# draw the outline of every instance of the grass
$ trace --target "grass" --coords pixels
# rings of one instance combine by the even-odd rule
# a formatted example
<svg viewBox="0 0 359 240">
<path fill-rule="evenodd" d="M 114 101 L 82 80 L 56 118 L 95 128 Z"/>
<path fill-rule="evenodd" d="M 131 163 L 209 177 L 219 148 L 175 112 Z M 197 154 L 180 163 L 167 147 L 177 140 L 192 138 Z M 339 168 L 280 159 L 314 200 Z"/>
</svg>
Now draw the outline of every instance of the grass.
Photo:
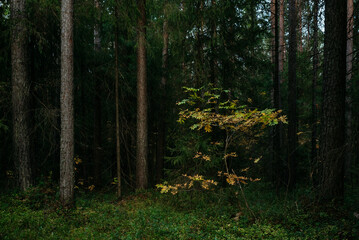
<svg viewBox="0 0 359 240">
<path fill-rule="evenodd" d="M 246 189 L 246 195 L 251 211 L 246 208 L 240 193 L 234 189 L 225 189 L 209 192 L 184 192 L 174 196 L 161 194 L 156 191 L 141 192 L 127 196 L 119 202 L 112 193 L 77 193 L 75 209 L 70 210 L 62 209 L 56 201 L 56 192 L 40 188 L 36 188 L 26 194 L 9 193 L 0 197 L 0 239 L 132 239 L 341 239 L 359 239 L 359 220 L 354 217 L 352 211 L 357 209 L 340 208 L 329 205 L 320 207 L 310 202 L 310 197 L 297 197 L 311 195 L 299 191 L 287 197 L 278 197 L 262 184 L 253 184 Z"/>
</svg>

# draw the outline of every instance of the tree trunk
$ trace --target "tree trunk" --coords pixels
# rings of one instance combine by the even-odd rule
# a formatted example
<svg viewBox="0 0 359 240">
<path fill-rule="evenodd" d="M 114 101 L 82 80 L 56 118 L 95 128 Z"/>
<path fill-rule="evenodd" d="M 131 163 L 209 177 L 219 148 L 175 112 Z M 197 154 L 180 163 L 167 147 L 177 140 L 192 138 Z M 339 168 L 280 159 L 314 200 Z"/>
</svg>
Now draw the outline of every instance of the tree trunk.
<svg viewBox="0 0 359 240">
<path fill-rule="evenodd" d="M 352 137 L 352 106 L 351 89 L 352 85 L 351 81 L 352 77 L 353 53 L 353 37 L 354 15 L 353 16 L 354 9 L 353 4 L 353 0 L 347 0 L 347 38 L 346 61 L 346 84 L 347 82 L 346 89 L 347 93 L 346 98 L 346 136 L 347 144 L 346 142 L 347 147 L 346 156 L 346 169 L 349 169 L 352 159 L 353 138 Z"/>
<path fill-rule="evenodd" d="M 288 94 L 288 118 L 289 122 L 288 127 L 288 176 L 288 187 L 292 189 L 295 185 L 296 181 L 297 152 L 297 89 L 296 68 L 297 44 L 296 33 L 297 21 L 296 4 L 295 0 L 289 0 L 289 47 L 288 83 Z"/>
<path fill-rule="evenodd" d="M 166 5 L 167 1 L 165 1 L 164 8 L 164 13 L 163 34 L 163 38 L 162 61 L 162 76 L 160 85 L 161 99 L 160 112 L 159 117 L 160 115 L 158 130 L 157 152 L 156 163 L 156 167 L 157 173 L 156 178 L 156 182 L 159 183 L 163 177 L 163 169 L 165 150 L 165 137 L 166 127 L 165 120 L 167 108 L 166 100 L 166 87 L 168 72 L 167 65 L 168 67 L 168 50 L 169 40 L 168 25 L 168 21 L 166 11 Z"/>
<path fill-rule="evenodd" d="M 25 12 L 25 0 L 14 0 L 10 2 L 11 6 L 11 16 L 14 23 L 11 33 L 11 45 L 12 83 L 13 132 L 14 159 L 15 163 L 18 180 L 20 188 L 23 191 L 27 190 L 31 185 L 30 146 L 29 110 L 30 94 L 30 87 L 27 62 L 27 32 L 25 23 L 26 19 Z"/>
<path fill-rule="evenodd" d="M 138 18 L 138 22 L 137 39 L 138 43 L 137 56 L 137 99 L 138 103 L 137 108 L 137 147 L 136 158 L 137 158 L 136 165 L 136 185 L 138 189 L 143 189 L 147 188 L 148 182 L 148 161 L 147 157 L 148 147 L 148 141 L 147 118 L 147 90 L 146 67 L 146 10 L 145 8 L 146 4 L 146 0 L 138 0 L 137 2 L 140 16 Z"/>
<path fill-rule="evenodd" d="M 73 0 L 63 0 L 61 6 L 61 91 L 60 95 L 61 115 L 61 128 L 60 151 L 60 197 L 61 203 L 65 206 L 69 206 L 73 204 L 74 186 L 74 164 L 73 166 L 74 158 L 74 117 L 73 94 Z"/>
<path fill-rule="evenodd" d="M 119 109 L 119 73 L 118 46 L 118 30 L 119 32 L 118 25 L 118 0 L 116 0 L 115 3 L 116 4 L 115 9 L 115 22 L 116 20 L 115 27 L 115 76 L 115 103 L 116 111 L 115 109 L 116 119 L 115 118 L 116 126 L 116 153 L 117 173 L 117 197 L 120 198 L 122 197 L 121 178 L 121 159 L 120 138 L 120 130 Z"/>
<path fill-rule="evenodd" d="M 319 196 L 322 201 L 334 199 L 339 200 L 343 198 L 344 190 L 344 173 L 345 151 L 345 103 L 346 69 L 346 47 L 347 33 L 346 28 L 347 24 L 347 1 L 325 0 L 325 27 L 324 58 L 323 81 L 323 104 L 322 135 L 320 153 L 322 164 L 322 172 Z"/>
<path fill-rule="evenodd" d="M 318 18 L 319 4 L 319 0 L 314 0 L 313 15 L 313 25 L 314 23 L 313 32 L 313 67 L 312 90 L 312 121 L 311 119 L 312 127 L 311 150 L 311 178 L 314 184 L 317 185 L 318 166 L 317 165 L 317 114 L 318 116 L 317 109 L 316 92 L 318 76 L 318 64 L 319 60 L 318 41 Z"/>
<path fill-rule="evenodd" d="M 274 108 L 278 110 L 281 109 L 280 90 L 280 80 L 279 57 L 279 1 L 274 1 L 274 57 L 273 92 L 273 102 Z M 282 166 L 283 164 L 281 158 L 281 125 L 279 124 L 273 127 L 273 158 L 274 180 L 277 188 L 282 185 L 283 179 L 283 171 Z"/>
<path fill-rule="evenodd" d="M 94 144 L 93 142 L 94 165 L 95 185 L 101 185 L 101 174 L 102 146 L 101 148 L 102 142 L 102 117 L 101 88 L 101 78 L 99 75 L 98 62 L 96 62 L 94 72 L 94 80 L 95 84 L 94 85 Z M 100 20 L 97 16 L 94 28 L 94 45 L 95 57 L 96 59 L 96 54 L 100 54 L 101 49 L 100 26 L 99 25 Z M 100 6 L 98 0 L 94 0 L 94 3 L 97 15 L 100 13 Z"/>
</svg>

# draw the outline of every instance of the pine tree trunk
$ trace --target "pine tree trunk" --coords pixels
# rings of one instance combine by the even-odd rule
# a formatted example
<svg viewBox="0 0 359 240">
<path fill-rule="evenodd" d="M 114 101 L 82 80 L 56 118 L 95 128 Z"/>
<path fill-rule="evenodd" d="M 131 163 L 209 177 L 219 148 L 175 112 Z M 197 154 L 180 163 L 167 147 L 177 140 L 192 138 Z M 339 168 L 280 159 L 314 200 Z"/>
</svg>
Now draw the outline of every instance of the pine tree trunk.
<svg viewBox="0 0 359 240">
<path fill-rule="evenodd" d="M 119 109 L 119 70 L 118 47 L 119 49 L 118 42 L 118 31 L 119 33 L 118 24 L 118 0 L 116 0 L 115 3 L 116 4 L 115 9 L 115 22 L 116 20 L 115 27 L 115 75 L 115 105 L 116 109 L 115 111 L 116 133 L 116 152 L 117 174 L 117 197 L 120 198 L 122 197 L 121 176 L 121 158 L 120 137 L 120 130 Z"/>
<path fill-rule="evenodd" d="M 168 67 L 168 50 L 169 40 L 168 25 L 168 21 L 166 11 L 166 5 L 167 1 L 165 1 L 164 8 L 164 17 L 165 17 L 163 25 L 163 38 L 162 61 L 162 76 L 160 85 L 161 99 L 160 112 L 159 117 L 160 115 L 159 123 L 157 147 L 156 168 L 157 173 L 156 178 L 156 182 L 159 183 L 163 177 L 163 169 L 165 150 L 165 139 L 166 125 L 164 120 L 166 116 L 167 107 L 166 100 L 167 100 L 166 95 L 166 87 L 168 72 L 167 65 Z"/>
<path fill-rule="evenodd" d="M 353 13 L 354 11 L 353 0 L 347 0 L 347 35 L 346 66 L 347 73 L 346 74 L 346 81 L 347 85 L 346 86 L 347 93 L 346 98 L 346 136 L 347 144 L 346 142 L 347 147 L 346 156 L 346 169 L 349 169 L 351 164 L 353 153 L 352 154 L 353 149 L 352 126 L 352 99 L 351 95 L 352 79 L 353 52 L 353 35 L 354 17 Z"/>
<path fill-rule="evenodd" d="M 11 33 L 11 45 L 12 83 L 12 100 L 13 122 L 13 136 L 14 158 L 19 185 L 21 190 L 24 191 L 28 189 L 31 185 L 31 180 L 30 145 L 29 111 L 30 93 L 30 87 L 28 71 L 28 64 L 27 37 L 25 9 L 25 0 L 14 0 L 10 2 L 11 6 L 11 16 L 14 23 Z"/>
<path fill-rule="evenodd" d="M 275 109 L 281 109 L 280 88 L 280 80 L 279 57 L 279 8 L 279 1 L 274 1 L 274 57 L 273 92 L 273 104 Z M 280 124 L 273 126 L 273 160 L 274 180 L 278 190 L 279 186 L 283 184 L 283 165 L 281 157 L 281 138 L 282 126 Z"/>
<path fill-rule="evenodd" d="M 60 165 L 60 197 L 61 203 L 65 206 L 70 206 L 73 204 L 74 188 L 74 164 L 73 166 L 74 158 L 74 117 L 73 94 L 73 0 L 63 0 L 61 6 L 61 91 L 60 95 L 61 115 Z"/>
<path fill-rule="evenodd" d="M 323 103 L 322 136 L 320 150 L 320 156 L 322 164 L 322 172 L 319 196 L 322 201 L 334 199 L 339 200 L 343 198 L 344 190 L 344 173 L 345 151 L 345 104 L 346 66 L 347 14 L 347 1 L 325 0 L 325 32 L 324 53 L 323 86 Z"/>
<path fill-rule="evenodd" d="M 146 0 L 137 0 L 140 17 L 138 19 L 138 28 L 137 32 L 138 36 L 137 63 L 137 99 L 138 103 L 137 108 L 137 148 L 136 159 L 137 157 L 136 166 L 136 184 L 138 189 L 143 189 L 147 188 L 148 182 L 148 158 L 147 154 L 148 150 L 148 141 L 147 118 L 147 95 L 146 62 L 146 9 L 145 11 L 146 4 Z"/>
<path fill-rule="evenodd" d="M 94 161 L 94 165 L 95 185 L 101 185 L 101 174 L 102 146 L 101 148 L 102 142 L 102 114 L 101 91 L 102 90 L 101 85 L 101 78 L 99 75 L 98 64 L 96 64 L 94 71 L 94 83 L 95 81 L 94 88 L 94 140 L 93 147 Z M 101 50 L 101 40 L 100 33 L 99 18 L 96 18 L 96 22 L 94 28 L 94 48 L 95 54 L 99 54 Z M 97 14 L 101 13 L 100 12 L 100 6 L 98 0 L 94 0 L 94 4 Z"/>
<path fill-rule="evenodd" d="M 315 186 L 318 184 L 317 179 L 316 180 L 318 174 L 317 153 L 317 114 L 318 116 L 317 109 L 316 92 L 318 76 L 318 64 L 319 60 L 318 41 L 318 18 L 319 4 L 319 0 L 314 0 L 313 15 L 313 25 L 314 23 L 313 30 L 313 67 L 312 90 L 312 121 L 311 119 L 312 126 L 311 149 L 311 178 Z"/>
<path fill-rule="evenodd" d="M 289 0 L 289 40 L 288 79 L 289 84 L 288 85 L 288 118 L 289 122 L 288 127 L 288 168 L 289 172 L 288 177 L 288 186 L 290 189 L 294 187 L 296 182 L 297 151 L 297 87 L 296 70 L 297 66 L 296 62 L 297 50 L 297 44 L 296 33 L 297 21 L 296 4 L 295 0 Z"/>
</svg>

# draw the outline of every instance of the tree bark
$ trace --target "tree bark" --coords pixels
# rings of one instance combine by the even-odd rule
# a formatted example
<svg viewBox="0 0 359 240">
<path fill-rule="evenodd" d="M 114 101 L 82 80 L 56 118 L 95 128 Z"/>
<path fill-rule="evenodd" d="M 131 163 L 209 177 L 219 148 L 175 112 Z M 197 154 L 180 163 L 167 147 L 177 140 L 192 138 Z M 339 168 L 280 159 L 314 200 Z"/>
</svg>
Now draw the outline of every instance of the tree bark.
<svg viewBox="0 0 359 240">
<path fill-rule="evenodd" d="M 319 0 L 314 0 L 313 15 L 313 25 L 314 23 L 313 31 L 313 67 L 312 90 L 312 117 L 311 121 L 312 125 L 311 150 L 311 171 L 310 176 L 315 186 L 318 183 L 316 179 L 318 174 L 317 157 L 317 114 L 318 116 L 317 109 L 316 92 L 318 76 L 318 64 L 319 60 L 318 41 L 318 18 L 319 4 Z"/>
<path fill-rule="evenodd" d="M 148 141 L 147 118 L 147 83 L 146 56 L 146 10 L 145 8 L 146 4 L 146 0 L 137 0 L 139 12 L 138 22 L 137 37 L 138 44 L 137 55 L 137 108 L 137 146 L 136 159 L 137 157 L 136 166 L 136 187 L 139 189 L 143 189 L 147 188 L 148 182 Z"/>
<path fill-rule="evenodd" d="M 101 92 L 102 88 L 101 87 L 101 78 L 99 75 L 98 64 L 96 64 L 94 71 L 94 129 L 94 141 L 93 145 L 94 163 L 94 169 L 95 185 L 101 185 L 101 174 L 102 146 L 102 113 Z M 101 48 L 100 25 L 99 24 L 100 20 L 98 16 L 100 12 L 100 6 L 98 0 L 94 0 L 94 4 L 96 11 L 96 17 L 94 29 L 94 49 L 95 55 L 100 53 Z"/>
<path fill-rule="evenodd" d="M 30 130 L 29 125 L 30 111 L 29 107 L 30 97 L 30 87 L 28 71 L 28 66 L 27 35 L 27 31 L 25 23 L 26 18 L 25 13 L 25 0 L 14 0 L 10 2 L 11 6 L 11 17 L 14 23 L 11 33 L 11 42 L 12 88 L 13 138 L 14 154 L 14 158 L 19 185 L 21 190 L 24 191 L 28 189 L 31 185 L 32 178 L 31 175 L 30 150 Z"/>
<path fill-rule="evenodd" d="M 347 147 L 346 156 L 346 169 L 349 169 L 352 159 L 353 154 L 352 152 L 353 148 L 352 127 L 352 99 L 351 95 L 352 79 L 353 52 L 353 37 L 354 15 L 353 16 L 354 11 L 353 0 L 348 0 L 347 3 L 347 38 L 346 61 L 346 89 L 347 93 L 346 98 L 346 136 L 347 144 L 346 142 Z"/>
<path fill-rule="evenodd" d="M 120 130 L 119 109 L 119 67 L 118 50 L 119 46 L 118 45 L 118 31 L 119 33 L 118 24 L 118 0 L 116 0 L 115 3 L 116 4 L 115 9 L 115 22 L 116 20 L 115 27 L 115 75 L 115 103 L 116 111 L 115 109 L 116 119 L 115 118 L 116 126 L 116 152 L 117 174 L 117 197 L 120 198 L 122 197 L 121 176 L 121 158 L 120 137 Z"/>
<path fill-rule="evenodd" d="M 74 164 L 73 166 L 74 158 L 74 117 L 73 94 L 73 0 L 63 0 L 61 4 L 61 91 L 60 95 L 61 119 L 60 156 L 60 197 L 61 203 L 65 206 L 70 206 L 73 204 L 74 188 Z"/>
<path fill-rule="evenodd" d="M 272 18 L 272 23 L 274 22 L 274 57 L 273 86 L 273 102 L 274 108 L 278 110 L 281 109 L 280 88 L 280 80 L 279 57 L 279 8 L 279 1 L 273 0 L 274 6 L 274 21 Z M 274 181 L 276 185 L 277 189 L 283 182 L 283 171 L 282 166 L 283 164 L 281 158 L 281 125 L 279 124 L 273 127 L 273 157 Z"/>
<path fill-rule="evenodd" d="M 156 178 L 156 182 L 159 183 L 163 177 L 163 169 L 166 143 L 165 139 L 166 125 L 165 120 L 167 108 L 166 99 L 167 101 L 166 94 L 166 88 L 168 73 L 168 47 L 169 43 L 168 22 L 166 10 L 166 5 L 167 1 L 165 1 L 164 8 L 164 13 L 163 34 L 163 38 L 162 61 L 162 76 L 160 86 L 161 99 L 160 112 L 159 117 L 160 115 L 159 123 L 157 147 L 156 167 L 157 173 Z"/>
<path fill-rule="evenodd" d="M 322 135 L 320 153 L 322 164 L 322 172 L 319 196 L 322 201 L 335 199 L 339 200 L 343 198 L 344 190 L 344 173 L 345 151 L 345 104 L 346 66 L 347 14 L 347 1 L 325 0 L 325 29 L 323 83 L 323 104 Z"/>
<path fill-rule="evenodd" d="M 296 69 L 297 67 L 296 61 L 297 51 L 297 41 L 296 37 L 297 17 L 296 0 L 289 0 L 289 40 L 288 79 L 288 93 L 289 91 L 288 100 L 288 118 L 289 122 L 288 127 L 288 168 L 289 172 L 288 177 L 288 186 L 290 189 L 294 187 L 296 182 L 297 151 L 297 87 Z"/>
</svg>

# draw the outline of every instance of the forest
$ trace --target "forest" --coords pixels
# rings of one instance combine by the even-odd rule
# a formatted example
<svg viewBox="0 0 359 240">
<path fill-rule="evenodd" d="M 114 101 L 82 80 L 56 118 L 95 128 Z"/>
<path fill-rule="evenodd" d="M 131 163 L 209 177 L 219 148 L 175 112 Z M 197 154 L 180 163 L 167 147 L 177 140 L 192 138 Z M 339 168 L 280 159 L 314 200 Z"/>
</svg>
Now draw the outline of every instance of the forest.
<svg viewBox="0 0 359 240">
<path fill-rule="evenodd" d="M 359 45 L 359 2 L 354 0 L 44 0 L 0 0 L 0 239 L 260 239 L 359 239 L 359 149 Z"/>
</svg>

